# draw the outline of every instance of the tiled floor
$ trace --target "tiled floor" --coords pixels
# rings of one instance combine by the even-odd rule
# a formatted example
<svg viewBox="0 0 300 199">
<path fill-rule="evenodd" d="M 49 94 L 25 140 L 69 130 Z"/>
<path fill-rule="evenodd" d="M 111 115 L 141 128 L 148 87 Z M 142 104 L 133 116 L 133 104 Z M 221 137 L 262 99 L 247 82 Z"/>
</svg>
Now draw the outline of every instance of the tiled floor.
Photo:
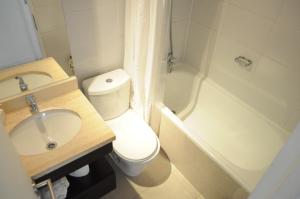
<svg viewBox="0 0 300 199">
<path fill-rule="evenodd" d="M 169 198 L 176 199 L 205 199 L 201 195 L 184 177 L 176 168 L 175 166 L 170 163 L 165 153 L 161 151 L 155 160 L 145 169 L 143 173 L 138 176 L 133 178 L 125 176 L 117 167 L 113 165 L 116 172 L 117 180 L 117 189 L 102 197 L 102 199 L 165 199 Z"/>
</svg>

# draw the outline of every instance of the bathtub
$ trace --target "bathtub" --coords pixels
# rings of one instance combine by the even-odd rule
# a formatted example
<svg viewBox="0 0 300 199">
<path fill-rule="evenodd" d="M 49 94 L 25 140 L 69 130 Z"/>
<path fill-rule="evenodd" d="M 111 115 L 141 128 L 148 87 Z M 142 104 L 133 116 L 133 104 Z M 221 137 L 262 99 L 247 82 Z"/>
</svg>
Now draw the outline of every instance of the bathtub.
<svg viewBox="0 0 300 199">
<path fill-rule="evenodd" d="M 196 71 L 193 67 L 183 63 L 177 63 L 174 68 L 172 72 L 167 75 L 165 79 L 166 84 L 165 85 L 164 102 L 171 111 L 181 118 L 185 118 L 192 110 L 196 102 L 196 97 L 200 86 L 200 82 L 204 79 L 204 76 Z"/>
<path fill-rule="evenodd" d="M 166 86 L 167 99 L 164 100 L 166 106 L 162 110 L 162 117 L 160 127 L 160 135 L 161 143 L 171 160 L 192 184 L 202 193 L 208 198 L 246 198 L 249 192 L 251 192 L 286 140 L 288 133 L 275 124 L 270 121 L 261 114 L 208 78 L 204 79 L 202 75 L 195 75 L 196 73 L 186 65 L 182 65 L 171 73 L 167 79 Z M 170 102 L 173 100 L 182 100 L 182 102 Z M 174 91 L 168 91 L 173 85 Z M 187 96 L 181 98 L 182 93 Z M 195 85 L 196 81 L 200 85 Z"/>
</svg>

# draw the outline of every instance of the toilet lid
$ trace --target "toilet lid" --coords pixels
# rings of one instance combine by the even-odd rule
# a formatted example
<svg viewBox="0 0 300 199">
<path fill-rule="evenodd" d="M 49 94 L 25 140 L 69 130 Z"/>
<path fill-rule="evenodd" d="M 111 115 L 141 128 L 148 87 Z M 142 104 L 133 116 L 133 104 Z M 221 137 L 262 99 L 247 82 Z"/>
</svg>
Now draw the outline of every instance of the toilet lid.
<svg viewBox="0 0 300 199">
<path fill-rule="evenodd" d="M 152 156 L 156 151 L 158 143 L 157 142 L 157 137 L 150 127 L 146 124 L 144 120 L 131 110 L 129 110 L 118 117 L 108 121 L 106 121 L 107 123 L 112 129 L 116 136 L 116 140 L 113 143 L 114 152 L 118 154 L 121 157 L 133 161 L 143 160 L 148 158 Z"/>
<path fill-rule="evenodd" d="M 116 90 L 123 86 L 128 82 L 130 81 L 130 77 L 129 76 L 124 70 L 118 69 L 113 71 L 102 74 L 95 77 L 84 80 L 82 84 L 85 91 L 88 95 L 103 95 L 109 93 L 111 93 Z"/>
</svg>

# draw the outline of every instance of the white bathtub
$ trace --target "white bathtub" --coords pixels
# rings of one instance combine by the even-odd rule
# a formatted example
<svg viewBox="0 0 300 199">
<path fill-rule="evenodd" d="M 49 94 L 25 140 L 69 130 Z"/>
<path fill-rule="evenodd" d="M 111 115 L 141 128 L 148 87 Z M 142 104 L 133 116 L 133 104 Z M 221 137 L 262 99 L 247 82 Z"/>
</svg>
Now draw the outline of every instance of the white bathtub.
<svg viewBox="0 0 300 199">
<path fill-rule="evenodd" d="M 285 141 L 288 133 L 274 124 L 255 110 L 250 107 L 208 78 L 202 81 L 200 76 L 194 73 L 187 67 L 183 67 L 170 74 L 167 84 L 167 89 L 173 86 L 174 90 L 165 96 L 169 98 L 165 102 L 166 106 L 172 105 L 171 110 L 181 110 L 176 117 L 167 107 L 162 110 L 162 120 L 160 134 L 162 144 L 171 155 L 171 159 L 176 162 L 184 169 L 183 162 L 188 160 L 189 154 L 193 154 L 196 160 L 197 153 L 204 153 L 235 181 L 247 192 L 251 192 L 264 172 L 268 167 Z M 176 157 L 179 151 L 175 152 L 176 148 L 172 148 L 172 140 L 176 137 L 182 137 L 179 139 L 186 139 L 184 142 L 178 141 L 177 146 L 181 145 L 185 145 L 184 151 L 192 145 L 191 151 L 180 157 Z M 183 104 L 169 101 L 181 99 L 181 93 L 189 91 L 189 103 L 186 97 Z M 202 82 L 198 94 L 198 98 L 195 97 L 198 89 L 197 85 L 191 85 L 191 82 Z M 200 170 L 203 168 L 195 163 L 191 163 L 190 169 Z M 225 191 L 219 197 L 234 197 Z M 220 183 L 225 184 L 227 177 L 221 176 Z M 219 183 L 217 178 L 210 182 L 206 182 L 208 187 L 210 183 Z M 190 111 L 185 111 L 185 114 L 181 114 L 186 107 L 192 107 Z M 197 184 L 197 179 L 193 179 L 193 175 L 189 174 L 193 181 Z M 237 187 L 233 181 L 231 187 Z M 203 184 L 199 184 L 200 189 L 203 188 Z M 219 172 L 218 168 L 213 172 Z M 177 103 L 182 106 L 176 107 Z M 213 167 L 213 163 L 208 163 Z M 186 173 L 191 172 L 186 169 Z M 232 194 L 237 191 L 232 190 Z M 201 178 L 200 174 L 197 178 Z M 235 198 L 243 198 L 238 196 Z"/>
<path fill-rule="evenodd" d="M 183 118 L 189 114 L 192 110 L 195 104 L 196 100 L 196 96 L 199 89 L 200 83 L 204 76 L 200 74 L 193 68 L 186 64 L 181 63 L 177 63 L 174 68 L 172 72 L 167 75 L 166 80 L 165 90 L 164 97 L 164 104 L 166 104 L 169 109 L 179 117 Z"/>
</svg>

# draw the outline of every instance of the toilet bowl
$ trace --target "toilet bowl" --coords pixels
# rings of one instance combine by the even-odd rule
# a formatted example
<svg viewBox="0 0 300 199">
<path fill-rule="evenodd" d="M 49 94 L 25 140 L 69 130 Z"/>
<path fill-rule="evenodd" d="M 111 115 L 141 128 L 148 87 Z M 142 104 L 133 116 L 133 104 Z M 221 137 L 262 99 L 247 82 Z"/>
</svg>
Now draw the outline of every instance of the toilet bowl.
<svg viewBox="0 0 300 199">
<path fill-rule="evenodd" d="M 114 119 L 106 121 L 107 123 L 116 135 L 116 139 L 113 143 L 113 152 L 111 156 L 114 161 L 119 167 L 125 173 L 130 176 L 135 176 L 142 172 L 145 165 L 155 158 L 159 151 L 160 147 L 159 141 L 156 135 L 152 130 L 133 110 L 129 109 L 125 113 L 118 117 Z"/>
<path fill-rule="evenodd" d="M 159 140 L 156 135 L 146 122 L 136 113 L 131 109 L 129 107 L 130 79 L 126 72 L 120 69 L 118 69 L 83 81 L 83 88 L 85 93 L 96 109 L 116 135 L 116 139 L 113 143 L 113 151 L 110 155 L 117 166 L 126 174 L 130 176 L 135 176 L 140 174 L 145 166 L 155 158 L 160 149 L 160 145 Z"/>
</svg>

